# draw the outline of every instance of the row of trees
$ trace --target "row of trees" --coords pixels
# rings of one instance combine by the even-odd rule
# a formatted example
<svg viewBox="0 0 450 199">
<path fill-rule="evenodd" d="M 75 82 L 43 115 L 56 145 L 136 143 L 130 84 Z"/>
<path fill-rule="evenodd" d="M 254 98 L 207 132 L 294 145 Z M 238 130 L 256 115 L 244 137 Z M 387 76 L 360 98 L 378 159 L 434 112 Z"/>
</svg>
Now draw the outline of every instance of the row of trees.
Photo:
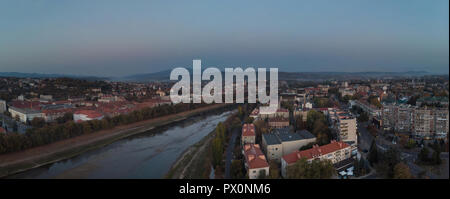
<svg viewBox="0 0 450 199">
<path fill-rule="evenodd" d="M 116 126 L 129 124 L 140 121 L 177 113 L 194 109 L 200 107 L 207 105 L 205 104 L 184 104 L 180 103 L 175 105 L 164 105 L 151 108 L 150 107 L 134 111 L 128 114 L 119 115 L 111 118 L 107 117 L 101 120 L 94 120 L 76 123 L 72 120 L 61 124 L 44 125 L 39 121 L 33 121 L 35 127 L 27 130 L 25 134 L 14 133 L 0 134 L 0 154 L 14 152 L 34 147 L 52 143 L 58 141 L 86 134 L 94 133 L 94 132 L 106 129 L 110 129 Z"/>
<path fill-rule="evenodd" d="M 307 158 L 302 158 L 292 165 L 288 166 L 287 171 L 287 178 L 292 179 L 328 179 L 335 175 L 335 170 L 331 162 L 328 160 L 320 161 L 322 160 L 314 160 L 310 163 L 305 159 Z"/>
<path fill-rule="evenodd" d="M 226 122 L 221 122 L 216 126 L 214 138 L 212 139 L 210 149 L 210 154 L 211 163 L 215 170 L 216 178 L 221 178 L 223 174 L 223 171 L 225 167 L 224 162 L 225 157 L 224 155 L 226 147 L 235 147 L 233 146 L 228 146 L 228 142 L 231 136 L 231 132 L 238 130 L 242 127 L 240 118 L 243 116 L 241 111 L 246 112 L 246 107 L 242 108 L 243 107 L 238 107 L 238 113 L 236 113 L 227 118 Z M 238 163 L 233 163 L 236 164 Z"/>
</svg>

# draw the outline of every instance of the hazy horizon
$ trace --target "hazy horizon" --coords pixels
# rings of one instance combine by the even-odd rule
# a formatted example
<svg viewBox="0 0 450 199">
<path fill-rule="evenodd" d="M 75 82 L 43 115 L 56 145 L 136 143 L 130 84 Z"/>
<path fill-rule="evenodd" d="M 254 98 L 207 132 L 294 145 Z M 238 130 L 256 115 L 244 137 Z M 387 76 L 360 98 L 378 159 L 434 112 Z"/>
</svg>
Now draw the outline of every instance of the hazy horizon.
<svg viewBox="0 0 450 199">
<path fill-rule="evenodd" d="M 106 77 L 117 77 L 145 73 L 153 73 L 177 67 L 192 67 L 192 59 L 202 59 L 202 67 L 277 67 L 284 72 L 391 72 L 424 71 L 435 74 L 448 74 L 449 58 L 449 4 L 448 0 L 421 1 L 417 0 L 379 1 L 352 0 L 336 1 L 323 0 L 315 1 L 291 1 L 277 2 L 267 1 L 223 2 L 201 1 L 192 2 L 180 1 L 135 1 L 131 2 L 119 1 L 19 1 L 7 0 L 0 3 L 0 72 L 10 72 L 76 75 Z"/>
</svg>

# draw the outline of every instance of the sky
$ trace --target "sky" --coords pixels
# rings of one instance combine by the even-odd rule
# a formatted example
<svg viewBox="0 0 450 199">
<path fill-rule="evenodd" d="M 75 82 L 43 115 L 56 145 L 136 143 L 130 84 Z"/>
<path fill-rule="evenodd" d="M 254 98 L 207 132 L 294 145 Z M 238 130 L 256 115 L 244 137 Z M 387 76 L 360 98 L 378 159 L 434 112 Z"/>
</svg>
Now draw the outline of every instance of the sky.
<svg viewBox="0 0 450 199">
<path fill-rule="evenodd" d="M 202 59 L 202 67 L 278 67 L 280 71 L 311 72 L 337 71 L 344 72 L 385 71 L 390 72 L 421 71 L 448 74 L 449 58 L 449 0 L 311 0 L 279 1 L 252 0 L 244 1 L 226 1 L 194 0 L 190 1 L 156 0 L 104 0 L 0 0 L 0 72 L 25 72 L 104 76 L 122 76 L 162 71 L 177 67 L 192 67 L 192 59 Z"/>
</svg>

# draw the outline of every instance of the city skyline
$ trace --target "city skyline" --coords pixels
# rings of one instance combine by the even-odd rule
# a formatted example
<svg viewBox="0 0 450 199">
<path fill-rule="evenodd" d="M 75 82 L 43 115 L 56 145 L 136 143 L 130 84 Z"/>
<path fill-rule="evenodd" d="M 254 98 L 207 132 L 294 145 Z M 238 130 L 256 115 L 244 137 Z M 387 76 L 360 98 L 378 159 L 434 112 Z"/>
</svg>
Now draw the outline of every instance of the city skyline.
<svg viewBox="0 0 450 199">
<path fill-rule="evenodd" d="M 449 56 L 448 47 L 448 1 L 379 1 L 375 2 L 346 0 L 338 2 L 328 1 L 254 2 L 239 2 L 224 4 L 216 2 L 201 1 L 193 3 L 182 2 L 142 1 L 131 4 L 118 1 L 83 1 L 79 2 L 63 1 L 58 2 L 42 1 L 25 2 L 7 1 L 0 3 L 0 24 L 5 31 L 0 31 L 0 72 L 13 72 L 104 76 L 122 76 L 163 71 L 178 67 L 191 67 L 191 59 L 203 59 L 205 67 L 279 67 L 280 71 L 295 72 L 318 72 L 333 71 L 352 72 L 385 71 L 390 72 L 423 71 L 438 74 L 448 74 Z"/>
</svg>

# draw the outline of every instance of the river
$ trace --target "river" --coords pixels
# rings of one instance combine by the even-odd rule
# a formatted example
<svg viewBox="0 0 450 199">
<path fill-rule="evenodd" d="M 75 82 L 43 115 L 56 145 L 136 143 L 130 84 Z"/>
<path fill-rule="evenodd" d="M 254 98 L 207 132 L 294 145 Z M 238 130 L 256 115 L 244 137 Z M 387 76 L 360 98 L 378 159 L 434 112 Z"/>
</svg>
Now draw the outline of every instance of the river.
<svg viewBox="0 0 450 199">
<path fill-rule="evenodd" d="M 163 127 L 122 139 L 101 148 L 89 151 L 74 157 L 10 176 L 8 178 L 99 178 L 163 178 L 177 158 L 189 147 L 199 141 L 213 130 L 219 122 L 223 122 L 232 113 L 230 111 L 218 114 L 212 114 L 205 116 L 197 116 L 178 123 L 173 126 L 167 127 Z"/>
</svg>

